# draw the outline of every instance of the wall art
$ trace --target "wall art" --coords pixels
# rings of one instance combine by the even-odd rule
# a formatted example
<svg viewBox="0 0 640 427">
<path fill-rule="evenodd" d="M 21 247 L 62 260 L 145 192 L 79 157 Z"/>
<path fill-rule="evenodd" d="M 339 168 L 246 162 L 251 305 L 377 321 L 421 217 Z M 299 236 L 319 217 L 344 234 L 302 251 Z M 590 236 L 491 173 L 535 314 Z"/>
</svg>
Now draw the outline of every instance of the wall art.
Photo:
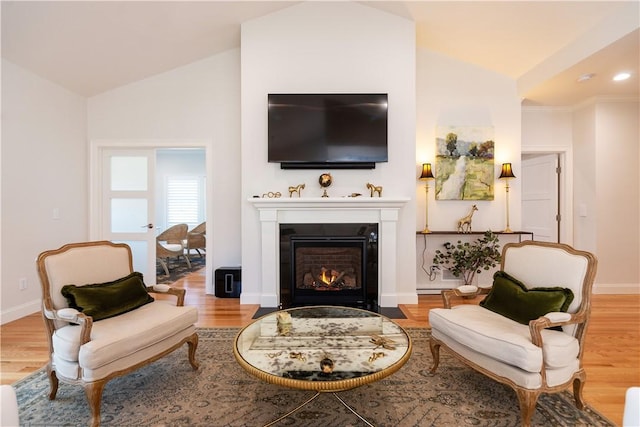
<svg viewBox="0 0 640 427">
<path fill-rule="evenodd" d="M 436 186 L 436 200 L 494 200 L 494 140 L 492 126 L 438 126 L 436 133 Z"/>
</svg>

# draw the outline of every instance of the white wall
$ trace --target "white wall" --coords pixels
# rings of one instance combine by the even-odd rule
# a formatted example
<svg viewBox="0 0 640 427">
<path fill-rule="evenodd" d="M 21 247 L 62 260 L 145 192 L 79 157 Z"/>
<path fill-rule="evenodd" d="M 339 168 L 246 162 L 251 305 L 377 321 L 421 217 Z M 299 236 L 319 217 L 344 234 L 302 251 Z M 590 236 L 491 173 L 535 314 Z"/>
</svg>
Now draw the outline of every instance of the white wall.
<svg viewBox="0 0 640 427">
<path fill-rule="evenodd" d="M 417 49 L 417 132 L 416 155 L 418 163 L 431 162 L 435 170 L 436 149 L 435 145 L 436 127 L 446 125 L 493 127 L 495 140 L 495 181 L 493 201 L 436 201 L 433 182 L 429 192 L 429 228 L 433 231 L 456 231 L 457 220 L 469 213 L 471 205 L 476 204 L 478 208 L 473 217 L 472 224 L 474 231 L 503 230 L 506 225 L 505 183 L 497 180 L 502 162 L 511 162 L 516 178 L 520 170 L 521 126 L 520 100 L 517 94 L 515 82 L 506 77 L 425 49 Z M 419 236 L 418 249 L 420 255 L 416 266 L 418 288 L 452 287 L 451 283 L 443 284 L 439 277 L 433 281 L 429 281 L 421 266 L 423 257 L 428 268 L 431 264 L 435 250 L 440 248 L 444 241 L 458 241 L 455 235 L 443 239 L 433 236 L 427 237 L 427 250 L 423 253 L 425 236 Z M 511 230 L 520 230 L 521 218 L 521 186 L 518 178 L 510 181 L 509 205 Z M 416 230 L 423 230 L 425 220 L 425 194 L 424 183 L 417 180 L 418 171 L 407 184 L 413 186 L 412 190 L 417 197 Z M 482 284 L 491 282 L 490 273 L 484 273 L 478 278 Z"/>
<path fill-rule="evenodd" d="M 93 97 L 88 100 L 88 133 L 91 140 L 107 139 L 113 141 L 171 141 L 177 146 L 190 146 L 193 141 L 210 141 L 206 148 L 212 161 L 208 192 L 208 210 L 211 214 L 208 235 L 214 248 L 208 255 L 213 261 L 207 264 L 208 278 L 214 269 L 225 265 L 240 265 L 240 50 L 234 49 Z"/>
<path fill-rule="evenodd" d="M 599 260 L 597 282 L 600 291 L 609 287 L 620 291 L 626 288 L 640 293 L 640 178 L 638 161 L 640 136 L 639 121 L 640 116 L 639 103 L 635 101 L 599 101 L 595 108 L 595 162 L 594 166 L 596 205 L 594 211 L 597 223 L 595 233 L 597 243 L 596 254 Z"/>
<path fill-rule="evenodd" d="M 561 242 L 574 245 L 574 223 L 573 188 L 574 159 L 573 148 L 573 107 L 522 107 L 522 154 L 547 154 L 554 153 L 559 155 L 561 171 L 559 186 L 560 202 L 559 209 L 561 217 L 559 238 Z"/>
<path fill-rule="evenodd" d="M 260 253 L 260 225 L 257 212 L 247 201 L 248 197 L 278 190 L 287 198 L 287 186 L 306 183 L 302 197 L 317 197 L 322 195 L 317 176 L 326 171 L 280 170 L 279 165 L 267 163 L 267 93 L 326 92 L 368 92 L 389 94 L 389 163 L 378 164 L 374 170 L 331 170 L 334 179 L 329 191 L 331 198 L 358 192 L 368 195 L 365 185 L 369 182 L 384 186 L 383 195 L 412 198 L 400 213 L 398 241 L 403 251 L 398 268 L 398 292 L 409 296 L 403 303 L 417 301 L 415 289 L 415 205 L 413 185 L 416 171 L 415 143 L 415 31 L 413 22 L 355 3 L 347 2 L 306 2 L 242 25 L 242 114 L 242 242 L 243 284 L 242 303 L 260 303 L 261 276 Z"/>
<path fill-rule="evenodd" d="M 573 109 L 565 107 L 561 108 L 551 107 L 522 107 L 522 152 L 553 152 L 569 150 L 572 144 L 573 136 L 573 125 L 572 127 Z"/>
<path fill-rule="evenodd" d="M 572 194 L 573 209 L 570 213 L 573 224 L 573 240 L 566 242 L 577 248 L 593 252 L 598 258 L 599 264 L 594 291 L 600 293 L 640 293 L 640 190 L 639 159 L 640 155 L 639 104 L 637 100 L 593 99 L 573 108 L 528 108 L 523 110 L 523 151 L 549 151 L 564 150 L 568 144 L 569 161 L 572 165 L 571 176 L 573 190 L 565 194 Z"/>
<path fill-rule="evenodd" d="M 2 242 L 1 280 L 2 292 L 1 304 L 2 324 L 39 310 L 41 293 L 35 263 L 37 255 L 44 250 L 57 248 L 63 244 L 86 239 L 88 231 L 87 208 L 87 158 L 85 99 L 33 74 L 29 71 L 3 59 L 2 64 Z M 26 279 L 27 290 L 19 290 L 19 279 Z"/>
</svg>

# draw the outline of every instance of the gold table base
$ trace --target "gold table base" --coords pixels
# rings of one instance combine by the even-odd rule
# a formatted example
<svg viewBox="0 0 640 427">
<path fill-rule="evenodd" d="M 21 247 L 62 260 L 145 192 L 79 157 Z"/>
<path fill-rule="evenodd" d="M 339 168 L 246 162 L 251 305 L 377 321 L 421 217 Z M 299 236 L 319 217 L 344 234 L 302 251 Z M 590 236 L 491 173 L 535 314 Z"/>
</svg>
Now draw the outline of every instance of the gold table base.
<svg viewBox="0 0 640 427">
<path fill-rule="evenodd" d="M 310 403 L 322 394 L 321 392 L 316 392 L 316 394 L 292 410 L 283 415 L 275 420 L 265 425 L 264 427 L 268 427 L 272 426 L 285 419 L 305 406 Z M 359 414 L 342 399 L 334 392 L 330 393 L 339 401 L 350 411 L 366 424 L 366 425 L 370 427 L 374 427 L 375 426 L 368 421 Z"/>
</svg>

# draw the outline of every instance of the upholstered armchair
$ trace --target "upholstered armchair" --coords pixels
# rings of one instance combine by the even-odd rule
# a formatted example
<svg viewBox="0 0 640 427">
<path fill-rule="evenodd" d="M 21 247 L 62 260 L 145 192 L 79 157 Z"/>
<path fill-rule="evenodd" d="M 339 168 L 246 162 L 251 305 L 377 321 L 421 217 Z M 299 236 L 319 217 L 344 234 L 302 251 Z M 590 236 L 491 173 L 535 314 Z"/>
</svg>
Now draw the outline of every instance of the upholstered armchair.
<svg viewBox="0 0 640 427">
<path fill-rule="evenodd" d="M 442 293 L 445 308 L 430 309 L 429 316 L 432 332 L 430 343 L 433 360 L 431 372 L 435 373 L 439 363 L 439 351 L 442 347 L 468 366 L 489 377 L 514 389 L 518 398 L 523 426 L 529 426 L 540 394 L 558 392 L 573 386 L 573 392 L 577 407 L 583 410 L 584 404 L 582 393 L 586 377 L 582 362 L 585 336 L 589 319 L 592 287 L 598 262 L 591 253 L 576 250 L 565 244 L 526 241 L 506 244 L 503 249 L 500 271 L 496 272 L 492 289 L 480 289 L 479 294 L 487 294 L 480 304 L 453 305 L 457 297 L 473 297 L 478 295 L 461 294 L 458 290 L 447 290 Z"/>
<path fill-rule="evenodd" d="M 133 272 L 131 251 L 128 245 L 101 241 L 70 244 L 40 254 L 37 259 L 37 267 L 42 287 L 42 311 L 49 343 L 50 357 L 46 367 L 50 384 L 50 400 L 55 399 L 59 382 L 83 385 L 91 412 L 91 426 L 100 425 L 100 408 L 103 388 L 110 379 L 127 374 L 161 358 L 185 344 L 188 344 L 188 360 L 193 369 L 199 368 L 195 356 L 198 340 L 195 325 L 198 315 L 196 307 L 184 307 L 185 290 L 163 285 L 145 286 L 140 273 Z M 161 292 L 170 296 L 160 298 L 151 296 Z"/>
<path fill-rule="evenodd" d="M 187 233 L 187 254 L 190 255 L 192 250 L 196 251 L 201 258 L 202 256 L 201 250 L 206 250 L 206 222 L 202 222 Z"/>
<path fill-rule="evenodd" d="M 162 266 L 164 271 L 167 276 L 169 275 L 168 262 L 169 258 L 177 258 L 184 257 L 189 268 L 191 268 L 190 259 L 189 261 L 188 253 L 185 253 L 188 228 L 188 224 L 177 224 L 166 229 L 156 237 L 156 257 Z"/>
</svg>

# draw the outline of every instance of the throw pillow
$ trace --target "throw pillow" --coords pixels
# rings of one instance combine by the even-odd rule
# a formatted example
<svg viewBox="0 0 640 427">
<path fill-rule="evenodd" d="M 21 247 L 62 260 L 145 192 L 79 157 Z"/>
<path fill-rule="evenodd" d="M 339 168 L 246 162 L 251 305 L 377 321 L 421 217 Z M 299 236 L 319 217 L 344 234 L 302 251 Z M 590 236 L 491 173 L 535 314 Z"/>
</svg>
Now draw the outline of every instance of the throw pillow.
<svg viewBox="0 0 640 427">
<path fill-rule="evenodd" d="M 143 275 L 138 272 L 134 272 L 129 275 L 111 282 L 79 286 L 71 284 L 62 287 L 61 292 L 66 299 L 70 307 L 82 312 L 91 317 L 96 321 L 116 316 L 131 311 L 148 303 L 153 302 L 154 298 L 150 296 L 143 281 Z"/>
<path fill-rule="evenodd" d="M 497 271 L 494 275 L 494 281 L 492 289 L 484 300 L 480 302 L 481 306 L 511 319 L 519 323 L 528 325 L 529 321 L 533 320 L 550 312 L 566 312 L 574 297 L 573 293 L 570 289 L 558 287 L 543 287 L 528 289 L 523 283 L 502 271 Z"/>
</svg>

